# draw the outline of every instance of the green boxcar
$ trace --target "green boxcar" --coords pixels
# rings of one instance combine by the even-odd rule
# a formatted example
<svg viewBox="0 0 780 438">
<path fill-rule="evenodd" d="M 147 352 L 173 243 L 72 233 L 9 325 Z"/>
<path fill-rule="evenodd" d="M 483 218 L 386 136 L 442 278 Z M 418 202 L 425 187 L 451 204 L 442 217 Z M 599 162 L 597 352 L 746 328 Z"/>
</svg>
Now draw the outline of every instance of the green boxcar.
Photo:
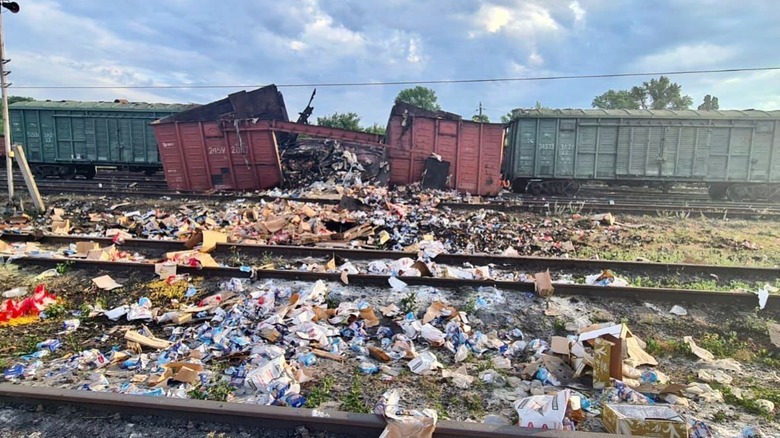
<svg viewBox="0 0 780 438">
<path fill-rule="evenodd" d="M 89 178 L 94 177 L 96 166 L 110 166 L 125 170 L 153 173 L 161 168 L 157 144 L 152 128 L 148 125 L 155 120 L 192 107 L 188 105 L 111 102 L 48 101 L 30 101 L 9 104 L 12 143 L 22 145 L 31 168 L 39 177 L 52 176 L 71 177 L 81 173 Z"/>
<path fill-rule="evenodd" d="M 529 110 L 517 112 L 509 126 L 503 168 L 505 178 L 513 182 L 515 188 L 536 193 L 571 194 L 576 192 L 581 182 L 594 180 L 615 183 L 656 185 L 667 189 L 676 183 L 693 182 L 708 184 L 712 198 L 728 197 L 734 199 L 780 199 L 780 111 L 606 110 Z"/>
</svg>

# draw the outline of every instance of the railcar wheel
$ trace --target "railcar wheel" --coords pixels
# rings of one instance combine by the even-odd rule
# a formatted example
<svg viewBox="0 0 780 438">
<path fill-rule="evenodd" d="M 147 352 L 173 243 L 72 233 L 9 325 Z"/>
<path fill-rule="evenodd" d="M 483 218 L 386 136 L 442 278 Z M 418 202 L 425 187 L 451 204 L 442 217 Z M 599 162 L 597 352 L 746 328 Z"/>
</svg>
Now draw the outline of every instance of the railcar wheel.
<svg viewBox="0 0 780 438">
<path fill-rule="evenodd" d="M 155 169 L 147 169 L 143 171 L 146 176 L 152 176 L 156 174 L 157 172 L 157 170 Z"/>
<path fill-rule="evenodd" d="M 741 184 L 733 184 L 728 187 L 727 192 L 727 196 L 730 201 L 734 202 L 738 202 L 750 199 L 752 193 L 748 186 Z"/>
<path fill-rule="evenodd" d="M 87 180 L 91 180 L 95 178 L 97 171 L 95 166 L 90 166 L 83 175 L 84 175 Z"/>
<path fill-rule="evenodd" d="M 529 183 L 527 190 L 528 191 L 532 194 L 536 196 L 537 196 L 541 195 L 544 189 L 542 182 L 536 181 L 534 181 Z"/>
<path fill-rule="evenodd" d="M 59 170 L 59 176 L 63 179 L 73 179 L 77 176 L 77 171 L 75 167 L 71 166 L 62 166 Z"/>
<path fill-rule="evenodd" d="M 562 194 L 566 196 L 575 196 L 579 192 L 580 188 L 580 184 L 576 181 L 572 180 L 563 181 L 560 188 Z"/>
<path fill-rule="evenodd" d="M 711 184 L 708 189 L 708 192 L 712 200 L 720 200 L 724 199 L 727 195 L 728 187 L 730 187 L 726 184 Z"/>
</svg>

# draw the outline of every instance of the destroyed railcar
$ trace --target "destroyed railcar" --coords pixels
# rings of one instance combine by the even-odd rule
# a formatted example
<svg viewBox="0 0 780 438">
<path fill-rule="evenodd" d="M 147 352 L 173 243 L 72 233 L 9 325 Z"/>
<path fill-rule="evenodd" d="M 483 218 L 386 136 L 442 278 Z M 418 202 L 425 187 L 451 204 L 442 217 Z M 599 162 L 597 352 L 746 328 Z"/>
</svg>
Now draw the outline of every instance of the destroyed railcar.
<svg viewBox="0 0 780 438">
<path fill-rule="evenodd" d="M 390 184 L 404 185 L 423 181 L 427 169 L 438 174 L 427 186 L 431 188 L 451 189 L 477 195 L 496 195 L 501 189 L 501 163 L 504 139 L 504 128 L 502 124 L 479 123 L 462 119 L 459 115 L 442 111 L 430 111 L 404 103 L 397 103 L 393 106 L 387 128 L 386 140 L 391 169 Z M 433 156 L 438 163 L 429 160 Z"/>
<path fill-rule="evenodd" d="M 381 157 L 384 147 L 381 143 L 382 137 L 377 135 L 298 123 L 289 122 L 283 97 L 273 84 L 253 91 L 235 93 L 221 100 L 155 121 L 153 125 L 158 142 L 169 188 L 176 190 L 193 191 L 226 190 L 258 190 L 280 186 L 286 178 L 296 185 L 298 180 L 312 180 L 316 173 L 304 175 L 299 171 L 306 165 L 291 165 L 289 169 L 298 170 L 288 177 L 284 174 L 279 151 L 292 151 L 298 141 L 298 133 L 310 138 L 340 141 L 341 155 L 349 151 L 348 158 L 355 157 L 359 166 L 352 166 L 353 171 L 360 167 L 373 169 L 379 176 L 383 160 L 378 158 L 366 159 L 372 156 Z M 333 161 L 330 167 L 337 166 L 339 171 L 343 166 Z M 311 112 L 310 104 L 305 111 Z"/>
</svg>

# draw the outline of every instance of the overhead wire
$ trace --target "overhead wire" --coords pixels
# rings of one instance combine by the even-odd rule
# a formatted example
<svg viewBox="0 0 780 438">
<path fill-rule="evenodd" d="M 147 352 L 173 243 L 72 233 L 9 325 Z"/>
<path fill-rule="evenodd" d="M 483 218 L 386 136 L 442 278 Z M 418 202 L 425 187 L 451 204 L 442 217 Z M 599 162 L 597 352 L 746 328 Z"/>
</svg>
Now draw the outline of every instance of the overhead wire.
<svg viewBox="0 0 780 438">
<path fill-rule="evenodd" d="M 542 76 L 495 78 L 457 79 L 423 80 L 413 81 L 387 81 L 365 82 L 333 82 L 276 84 L 277 88 L 326 87 L 355 87 L 407 85 L 468 84 L 473 83 L 486 83 L 565 80 L 590 79 L 648 76 L 668 76 L 702 74 L 712 74 L 769 71 L 780 70 L 780 67 L 747 67 L 745 68 L 711 69 L 666 71 L 596 74 Z M 205 84 L 201 85 L 191 84 L 187 85 L 119 85 L 107 86 L 84 85 L 64 86 L 24 85 L 14 86 L 10 88 L 31 90 L 36 89 L 207 89 L 230 88 L 256 88 L 269 84 Z"/>
</svg>

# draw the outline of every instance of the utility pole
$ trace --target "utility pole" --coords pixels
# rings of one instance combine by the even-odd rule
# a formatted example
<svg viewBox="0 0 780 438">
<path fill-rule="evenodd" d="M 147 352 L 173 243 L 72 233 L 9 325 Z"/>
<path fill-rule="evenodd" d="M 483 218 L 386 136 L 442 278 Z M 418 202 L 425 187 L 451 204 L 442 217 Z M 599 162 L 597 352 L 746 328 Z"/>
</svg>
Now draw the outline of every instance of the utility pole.
<svg viewBox="0 0 780 438">
<path fill-rule="evenodd" d="M 9 204 L 11 207 L 14 203 L 13 167 L 13 157 L 11 149 L 11 137 L 8 104 L 7 87 L 11 84 L 6 82 L 6 75 L 11 72 L 5 72 L 5 64 L 11 60 L 5 57 L 5 51 L 2 24 L 3 7 L 14 13 L 19 12 L 19 6 L 16 2 L 2 1 L 0 6 L 0 87 L 2 87 L 3 126 L 6 160 L 6 164 Z"/>
<path fill-rule="evenodd" d="M 480 121 L 482 121 L 483 109 L 483 107 L 481 101 L 479 103 L 479 115 Z M 1 22 L 0 24 L 1 26 Z"/>
</svg>

